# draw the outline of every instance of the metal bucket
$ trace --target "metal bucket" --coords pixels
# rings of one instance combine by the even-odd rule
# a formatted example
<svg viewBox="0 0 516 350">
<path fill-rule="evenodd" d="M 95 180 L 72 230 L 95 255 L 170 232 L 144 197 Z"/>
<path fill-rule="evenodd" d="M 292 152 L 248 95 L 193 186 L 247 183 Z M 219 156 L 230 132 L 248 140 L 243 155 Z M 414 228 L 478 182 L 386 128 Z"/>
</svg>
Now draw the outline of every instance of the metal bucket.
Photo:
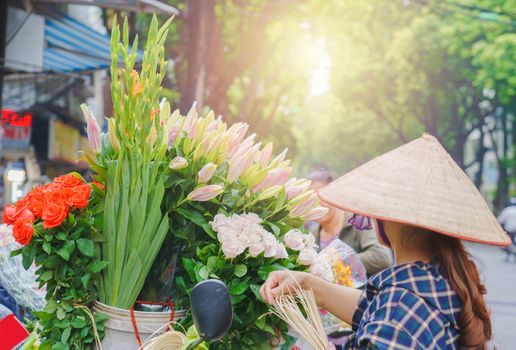
<svg viewBox="0 0 516 350">
<path fill-rule="evenodd" d="M 97 301 L 93 305 L 93 310 L 107 314 L 110 317 L 104 322 L 105 330 L 105 336 L 102 342 L 102 346 L 104 350 L 133 350 L 138 349 L 138 345 L 131 317 L 130 310 L 121 309 L 109 306 Z M 166 312 L 156 312 L 134 311 L 135 318 L 142 344 L 155 332 L 161 328 L 163 333 L 166 329 L 162 326 L 170 322 L 170 311 Z M 174 315 L 174 321 L 177 321 L 184 317 L 185 311 L 176 311 Z"/>
</svg>

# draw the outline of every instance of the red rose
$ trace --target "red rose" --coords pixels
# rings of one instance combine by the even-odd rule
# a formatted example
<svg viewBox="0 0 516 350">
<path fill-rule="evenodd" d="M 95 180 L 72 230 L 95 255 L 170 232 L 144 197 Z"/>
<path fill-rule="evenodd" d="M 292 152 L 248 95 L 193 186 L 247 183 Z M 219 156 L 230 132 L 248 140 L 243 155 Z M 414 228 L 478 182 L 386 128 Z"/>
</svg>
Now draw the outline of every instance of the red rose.
<svg viewBox="0 0 516 350">
<path fill-rule="evenodd" d="M 44 205 L 44 200 L 43 187 L 41 186 L 36 186 L 32 191 L 27 194 L 25 198 L 27 202 L 27 207 L 35 216 L 40 217 L 41 217 L 42 213 L 42 209 Z"/>
<path fill-rule="evenodd" d="M 16 207 L 13 205 L 9 205 L 5 207 L 4 210 L 3 222 L 10 225 L 14 224 L 14 223 L 16 219 Z"/>
<path fill-rule="evenodd" d="M 27 221 L 31 223 L 34 222 L 35 218 L 34 214 L 28 209 L 27 210 L 26 208 L 19 212 L 19 213 L 16 219 L 17 220 L 22 220 Z"/>
<path fill-rule="evenodd" d="M 34 228 L 31 222 L 23 219 L 18 219 L 15 223 L 13 229 L 13 236 L 17 242 L 23 245 L 25 245 L 29 244 L 32 238 L 34 232 Z"/>
<path fill-rule="evenodd" d="M 60 202 L 49 202 L 45 204 L 42 212 L 43 226 L 45 229 L 49 229 L 58 226 L 65 220 L 68 215 L 70 207 L 66 203 Z"/>
<path fill-rule="evenodd" d="M 52 203 L 63 204 L 67 204 L 70 198 L 73 194 L 72 188 L 64 188 L 61 184 L 57 183 L 53 183 L 45 186 L 42 191 L 43 192 L 44 204 Z"/>
<path fill-rule="evenodd" d="M 84 183 L 82 180 L 75 176 L 70 174 L 65 174 L 67 175 L 60 176 L 54 179 L 53 182 L 56 183 L 60 184 L 64 187 L 67 188 L 71 188 L 82 185 Z"/>
<path fill-rule="evenodd" d="M 86 207 L 88 203 L 88 200 L 90 196 L 92 189 L 89 184 L 83 184 L 72 189 L 73 193 L 69 200 L 70 205 L 71 205 L 79 209 L 82 209 Z"/>
</svg>

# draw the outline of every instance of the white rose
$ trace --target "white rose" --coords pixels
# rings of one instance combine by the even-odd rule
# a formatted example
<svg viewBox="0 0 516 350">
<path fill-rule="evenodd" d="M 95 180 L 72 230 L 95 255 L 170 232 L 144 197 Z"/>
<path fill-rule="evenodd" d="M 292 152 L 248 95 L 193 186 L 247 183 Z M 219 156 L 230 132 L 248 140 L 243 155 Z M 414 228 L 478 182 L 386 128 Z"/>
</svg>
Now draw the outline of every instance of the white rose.
<svg viewBox="0 0 516 350">
<path fill-rule="evenodd" d="M 249 213 L 240 215 L 242 217 L 250 223 L 255 224 L 260 224 L 262 220 L 256 213 Z"/>
<path fill-rule="evenodd" d="M 312 248 L 306 248 L 300 251 L 298 258 L 298 262 L 303 265 L 308 266 L 312 264 L 316 258 L 317 256 L 317 252 Z"/>
<path fill-rule="evenodd" d="M 286 234 L 284 238 L 284 241 L 288 248 L 293 249 L 291 250 L 299 251 L 305 248 L 305 239 L 304 234 L 297 230 L 291 230 L 286 233 Z"/>
<path fill-rule="evenodd" d="M 288 258 L 288 253 L 284 245 L 280 243 L 278 243 L 276 247 L 276 252 L 275 257 L 279 259 L 284 259 Z"/>
<path fill-rule="evenodd" d="M 317 244 L 315 242 L 315 238 L 313 234 L 311 233 L 307 233 L 309 234 L 304 235 L 304 243 L 306 247 L 312 248 L 316 248 L 317 246 Z"/>
<path fill-rule="evenodd" d="M 265 249 L 263 244 L 261 243 L 254 243 L 256 244 L 251 244 L 249 247 L 249 252 L 250 256 L 254 258 L 261 254 Z"/>
<path fill-rule="evenodd" d="M 234 241 L 238 239 L 237 233 L 233 228 L 226 226 L 224 226 L 220 228 L 218 233 L 217 234 L 218 241 L 224 244 L 225 243 L 230 241 Z"/>
<path fill-rule="evenodd" d="M 277 251 L 278 243 L 275 238 L 271 239 L 269 238 L 271 237 L 266 237 L 263 241 L 264 251 L 265 251 L 264 256 L 268 258 L 273 257 L 276 255 Z"/>
<path fill-rule="evenodd" d="M 225 215 L 221 214 L 217 214 L 214 218 L 213 221 L 210 222 L 211 227 L 217 232 L 220 228 L 221 227 L 227 224 L 229 220 Z"/>
<path fill-rule="evenodd" d="M 222 246 L 222 250 L 226 258 L 230 258 L 231 259 L 235 258 L 239 255 L 244 252 L 245 248 L 238 240 L 231 240 L 233 241 L 228 241 L 223 243 Z"/>
</svg>

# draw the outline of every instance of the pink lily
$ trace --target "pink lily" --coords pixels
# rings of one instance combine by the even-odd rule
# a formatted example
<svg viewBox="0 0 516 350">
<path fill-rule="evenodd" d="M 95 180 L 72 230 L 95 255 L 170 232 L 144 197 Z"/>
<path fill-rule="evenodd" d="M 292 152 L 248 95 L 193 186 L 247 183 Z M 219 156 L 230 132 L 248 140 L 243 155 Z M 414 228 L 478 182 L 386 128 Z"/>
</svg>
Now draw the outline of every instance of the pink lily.
<svg viewBox="0 0 516 350">
<path fill-rule="evenodd" d="M 257 161 L 260 165 L 265 166 L 269 163 L 271 156 L 272 156 L 273 146 L 272 142 L 269 142 L 263 149 L 261 152 Z"/>
<path fill-rule="evenodd" d="M 310 197 L 305 201 L 299 204 L 291 210 L 291 215 L 292 217 L 296 217 L 301 216 L 313 209 L 319 202 L 318 194 L 312 193 Z"/>
<path fill-rule="evenodd" d="M 204 183 L 206 183 L 211 180 L 211 179 L 215 173 L 217 166 L 214 164 L 210 162 L 205 165 L 198 173 L 199 182 Z"/>
<path fill-rule="evenodd" d="M 217 185 L 208 185 L 199 188 L 189 193 L 187 197 L 187 200 L 192 201 L 197 201 L 201 202 L 208 201 L 216 197 L 221 194 L 224 190 L 223 186 Z"/>
<path fill-rule="evenodd" d="M 81 104 L 81 108 L 85 117 L 87 125 L 87 132 L 88 142 L 90 147 L 94 153 L 100 153 L 102 148 L 102 144 L 101 137 L 102 139 L 101 131 L 100 127 L 97 121 L 90 108 L 85 104 Z"/>
<path fill-rule="evenodd" d="M 305 221 L 310 221 L 319 219 L 327 215 L 329 211 L 329 209 L 324 207 L 317 207 L 312 209 L 305 215 L 301 216 L 301 218 Z"/>
<path fill-rule="evenodd" d="M 255 192 L 261 189 L 265 189 L 274 186 L 279 185 L 283 185 L 287 181 L 290 176 L 292 171 L 291 166 L 286 168 L 276 168 L 269 171 L 267 175 L 263 181 L 253 188 L 254 193 Z"/>
</svg>

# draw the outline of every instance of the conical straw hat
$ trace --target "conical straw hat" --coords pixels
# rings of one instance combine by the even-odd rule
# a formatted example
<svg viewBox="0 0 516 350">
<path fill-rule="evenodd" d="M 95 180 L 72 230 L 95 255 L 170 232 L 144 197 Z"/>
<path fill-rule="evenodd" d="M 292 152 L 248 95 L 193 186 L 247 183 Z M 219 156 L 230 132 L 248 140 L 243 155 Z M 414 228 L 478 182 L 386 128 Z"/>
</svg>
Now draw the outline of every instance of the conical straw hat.
<svg viewBox="0 0 516 350">
<path fill-rule="evenodd" d="M 403 223 L 425 228 L 447 235 L 475 242 L 504 246 L 510 244 L 510 239 L 499 224 L 482 196 L 467 176 L 444 149 L 435 137 L 425 134 L 420 138 L 376 158 L 341 177 L 319 191 L 322 200 L 341 209 L 375 218 Z"/>
</svg>

